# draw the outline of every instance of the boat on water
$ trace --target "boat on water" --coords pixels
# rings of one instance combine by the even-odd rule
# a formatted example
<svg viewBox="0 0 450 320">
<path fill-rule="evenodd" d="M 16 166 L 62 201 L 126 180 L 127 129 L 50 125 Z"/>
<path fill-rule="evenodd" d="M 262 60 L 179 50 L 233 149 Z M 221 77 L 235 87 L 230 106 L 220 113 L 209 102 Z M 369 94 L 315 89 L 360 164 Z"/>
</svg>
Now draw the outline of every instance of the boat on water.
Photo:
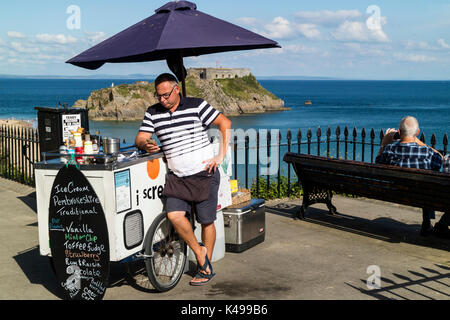
<svg viewBox="0 0 450 320">
<path fill-rule="evenodd" d="M 312 105 L 312 101 L 310 100 L 306 100 L 304 104 L 307 105 Z"/>
</svg>

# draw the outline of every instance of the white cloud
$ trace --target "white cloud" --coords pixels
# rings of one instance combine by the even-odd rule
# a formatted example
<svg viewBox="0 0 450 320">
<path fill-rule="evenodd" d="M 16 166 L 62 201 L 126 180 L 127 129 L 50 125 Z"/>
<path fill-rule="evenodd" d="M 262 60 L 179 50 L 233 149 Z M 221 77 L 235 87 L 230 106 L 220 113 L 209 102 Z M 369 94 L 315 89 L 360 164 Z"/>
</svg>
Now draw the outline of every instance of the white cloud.
<svg viewBox="0 0 450 320">
<path fill-rule="evenodd" d="M 303 36 L 311 39 L 320 37 L 320 31 L 316 29 L 316 26 L 312 24 L 301 24 L 293 23 L 286 19 L 282 17 L 276 17 L 272 22 L 264 26 L 265 32 L 262 33 L 269 38 L 280 39 L 292 39 L 301 36 Z"/>
<path fill-rule="evenodd" d="M 38 54 L 33 56 L 33 59 L 36 60 L 43 62 L 43 63 L 47 61 L 56 62 L 63 62 L 65 61 L 67 57 L 62 56 L 53 54 L 54 55 L 42 54 Z"/>
<path fill-rule="evenodd" d="M 338 10 L 334 11 L 328 10 L 322 10 L 320 11 L 301 11 L 294 14 L 295 20 L 298 23 L 306 24 L 315 27 L 311 30 L 315 31 L 315 34 L 304 33 L 305 36 L 310 35 L 310 38 L 319 38 L 320 32 L 318 28 L 321 27 L 331 29 L 331 36 L 335 39 L 341 41 L 351 41 L 364 42 L 368 41 L 375 42 L 390 42 L 389 38 L 381 27 L 387 23 L 387 18 L 384 16 L 378 16 L 379 18 L 372 16 L 367 17 L 367 15 L 357 10 Z"/>
<path fill-rule="evenodd" d="M 11 50 L 9 50 L 8 53 L 9 57 L 12 58 L 19 57 L 19 53 L 15 51 Z"/>
<path fill-rule="evenodd" d="M 265 26 L 265 28 L 267 32 L 268 37 L 278 39 L 282 39 L 291 38 L 296 36 L 293 25 L 286 19 L 282 17 L 276 17 L 273 21 Z"/>
<path fill-rule="evenodd" d="M 412 62 L 419 63 L 428 62 L 432 62 L 438 60 L 434 57 L 428 56 L 421 54 L 408 54 L 398 53 L 394 53 L 394 56 L 397 60 L 402 61 Z"/>
<path fill-rule="evenodd" d="M 445 49 L 450 49 L 450 46 L 444 39 L 440 38 L 442 39 L 437 40 L 437 45 L 430 44 L 429 42 L 425 41 L 419 41 L 409 40 L 404 42 L 404 45 L 405 49 L 410 50 L 425 50 L 429 51 L 431 50 L 435 51 Z"/>
<path fill-rule="evenodd" d="M 437 41 L 440 46 L 445 49 L 450 49 L 450 45 L 446 43 L 444 39 L 440 39 Z"/>
<path fill-rule="evenodd" d="M 312 24 L 298 24 L 296 27 L 299 32 L 306 37 L 312 39 L 316 39 L 320 38 L 320 31 L 318 30 L 316 25 Z"/>
<path fill-rule="evenodd" d="M 320 11 L 301 11 L 294 14 L 295 17 L 303 23 L 310 23 L 319 25 L 327 27 L 334 27 L 340 25 L 343 21 L 353 19 L 359 18 L 363 15 L 360 11 L 356 10 L 339 10 L 335 11 L 325 10 Z"/>
<path fill-rule="evenodd" d="M 18 39 L 22 39 L 26 38 L 26 35 L 20 32 L 12 31 L 8 31 L 10 32 L 7 32 L 8 37 Z"/>
<path fill-rule="evenodd" d="M 278 50 L 278 53 L 306 53 L 308 54 L 317 52 L 317 49 L 312 47 L 310 47 L 300 44 L 289 44 L 287 45 L 283 45 L 281 49 L 280 47 Z"/>
<path fill-rule="evenodd" d="M 388 37 L 381 28 L 379 29 L 369 29 L 365 23 L 357 21 L 344 21 L 338 28 L 337 30 L 331 33 L 333 37 L 337 40 L 342 41 L 353 41 L 366 42 L 370 41 L 379 42 L 388 42 L 390 41 Z"/>
<path fill-rule="evenodd" d="M 337 47 L 338 49 L 342 49 L 349 53 L 355 54 L 359 56 L 366 57 L 378 57 L 385 56 L 386 54 L 386 46 L 379 47 L 381 46 L 377 44 L 373 44 L 354 42 L 348 42 L 342 44 Z"/>
<path fill-rule="evenodd" d="M 258 19 L 257 19 L 253 17 L 243 17 L 235 19 L 236 23 L 248 26 L 250 26 L 254 27 L 258 25 Z"/>
<path fill-rule="evenodd" d="M 56 52 L 51 54 L 42 54 L 38 48 L 35 48 L 35 50 L 22 50 L 19 55 L 16 51 L 10 51 L 8 59 L 4 60 L 11 64 L 26 65 L 46 65 L 49 63 L 62 63 L 68 58 Z"/>
<path fill-rule="evenodd" d="M 37 33 L 36 38 L 40 43 L 53 44 L 72 44 L 77 42 L 78 41 L 76 37 L 71 36 L 67 36 L 63 34 L 54 34 L 56 35 L 48 34 L 38 34 Z"/>
<path fill-rule="evenodd" d="M 370 31 L 370 37 L 374 40 L 378 42 L 390 42 L 390 40 L 389 38 L 382 29 L 376 29 Z"/>
<path fill-rule="evenodd" d="M 20 53 L 37 53 L 39 52 L 39 48 L 35 47 L 24 46 L 22 43 L 18 42 L 11 42 L 11 47 L 16 51 Z"/>
<path fill-rule="evenodd" d="M 345 41 L 368 41 L 369 39 L 367 29 L 363 23 L 359 22 L 355 22 L 345 21 L 340 25 L 336 31 L 332 33 L 335 39 Z"/>
<path fill-rule="evenodd" d="M 431 46 L 428 42 L 424 41 L 417 41 L 409 40 L 405 42 L 405 48 L 409 50 L 413 50 L 417 49 L 424 50 L 431 50 L 436 49 L 435 47 Z"/>
<path fill-rule="evenodd" d="M 90 45 L 94 45 L 106 40 L 106 36 L 105 32 L 90 32 L 86 31 L 85 33 L 87 37 L 88 42 Z"/>
<path fill-rule="evenodd" d="M 20 65 L 20 66 L 29 65 L 45 65 L 46 63 L 46 62 L 38 60 L 29 59 L 23 58 L 10 58 L 7 60 L 9 64 Z"/>
</svg>

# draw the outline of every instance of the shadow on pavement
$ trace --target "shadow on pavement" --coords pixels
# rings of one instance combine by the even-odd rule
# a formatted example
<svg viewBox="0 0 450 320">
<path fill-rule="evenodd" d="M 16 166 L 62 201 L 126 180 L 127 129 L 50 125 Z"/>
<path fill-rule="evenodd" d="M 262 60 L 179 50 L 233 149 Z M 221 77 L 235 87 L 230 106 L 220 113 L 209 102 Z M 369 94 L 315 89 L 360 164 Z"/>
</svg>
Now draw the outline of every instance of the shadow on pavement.
<svg viewBox="0 0 450 320">
<path fill-rule="evenodd" d="M 30 283 L 41 285 L 57 298 L 65 300 L 65 296 L 61 288 L 58 284 L 57 278 L 53 271 L 49 258 L 40 255 L 38 245 L 17 254 L 14 258 L 16 262 L 20 267 L 28 279 Z M 128 265 L 124 263 L 110 263 L 109 283 L 108 288 L 117 287 L 128 285 L 140 291 L 148 293 L 155 293 L 159 292 L 152 287 L 147 278 L 143 261 L 138 261 Z"/>
<path fill-rule="evenodd" d="M 155 290 L 148 279 L 143 259 L 127 263 L 111 263 L 110 268 L 110 272 L 109 287 L 120 287 L 124 285 L 128 285 L 137 290 L 146 293 L 159 293 L 159 291 Z"/>
<path fill-rule="evenodd" d="M 442 250 L 450 251 L 450 240 L 438 238 L 432 235 L 425 237 L 420 236 L 420 224 L 408 224 L 389 218 L 379 218 L 372 220 L 344 214 L 338 212 L 334 215 L 330 215 L 328 210 L 321 209 L 313 207 L 308 207 L 304 221 L 315 224 L 376 239 L 393 243 L 398 243 L 402 242 Z M 266 206 L 266 212 L 294 219 L 296 212 L 300 209 L 300 205 L 286 203 L 282 203 L 274 206 Z"/>
<path fill-rule="evenodd" d="M 58 285 L 58 281 L 53 271 L 48 257 L 41 256 L 39 252 L 39 247 L 37 246 L 21 252 L 20 252 L 15 256 L 13 257 L 24 273 L 32 284 L 39 284 L 46 288 L 47 290 L 58 298 L 62 300 L 64 296 L 62 291 Z"/>
<path fill-rule="evenodd" d="M 420 272 L 408 270 L 409 274 L 405 275 L 393 273 L 394 278 L 381 277 L 380 285 L 375 287 L 373 283 L 367 283 L 368 280 L 361 280 L 365 286 L 359 288 L 351 284 L 345 283 L 349 286 L 367 295 L 379 300 L 416 300 L 418 299 L 437 300 L 436 297 L 445 300 L 450 300 L 450 294 L 450 268 L 442 265 L 435 264 L 435 269 L 422 267 Z M 424 272 L 431 274 L 427 276 Z"/>
<path fill-rule="evenodd" d="M 25 204 L 32 210 L 37 214 L 37 207 L 36 196 L 36 192 L 33 192 L 28 195 L 24 196 L 22 196 L 16 197 L 20 200 Z"/>
</svg>

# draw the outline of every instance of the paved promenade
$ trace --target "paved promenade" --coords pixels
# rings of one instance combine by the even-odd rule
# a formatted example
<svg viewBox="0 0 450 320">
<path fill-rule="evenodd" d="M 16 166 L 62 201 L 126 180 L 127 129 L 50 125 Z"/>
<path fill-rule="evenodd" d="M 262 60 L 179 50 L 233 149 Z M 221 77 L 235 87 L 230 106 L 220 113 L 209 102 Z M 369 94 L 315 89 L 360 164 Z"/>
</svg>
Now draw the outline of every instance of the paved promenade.
<svg viewBox="0 0 450 320">
<path fill-rule="evenodd" d="M 293 214 L 300 204 L 299 200 L 276 200 L 267 203 L 266 226 L 266 241 L 240 254 L 226 253 L 224 258 L 213 265 L 217 275 L 209 285 L 197 288 L 189 286 L 190 274 L 185 274 L 175 289 L 165 293 L 156 293 L 146 279 L 140 263 L 134 263 L 131 267 L 139 272 L 133 277 L 128 276 L 124 264 L 113 264 L 111 268 L 111 284 L 105 295 L 105 300 L 158 300 L 221 300 L 272 299 L 277 300 L 316 299 L 320 300 L 335 299 L 351 300 L 396 299 L 450 300 L 450 240 L 442 240 L 432 236 L 425 238 L 418 236 L 422 215 L 419 209 L 364 199 L 355 199 L 335 196 L 333 201 L 339 213 L 334 216 L 326 215 L 325 205 L 315 205 L 307 211 L 307 220 L 293 220 Z M 0 299 L 25 300 L 56 300 L 62 297 L 46 257 L 39 256 L 36 204 L 34 189 L 0 178 L 0 241 L 1 245 L 0 264 Z M 381 287 L 370 290 L 366 284 L 377 269 L 381 274 Z"/>
</svg>

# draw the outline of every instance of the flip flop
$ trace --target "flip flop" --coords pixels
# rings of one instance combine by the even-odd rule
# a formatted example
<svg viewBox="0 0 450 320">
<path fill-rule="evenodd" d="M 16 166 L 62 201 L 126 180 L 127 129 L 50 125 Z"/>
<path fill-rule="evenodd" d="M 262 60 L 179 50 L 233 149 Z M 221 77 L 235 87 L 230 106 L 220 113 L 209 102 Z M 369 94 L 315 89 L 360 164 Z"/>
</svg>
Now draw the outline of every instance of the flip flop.
<svg viewBox="0 0 450 320">
<path fill-rule="evenodd" d="M 200 266 L 197 260 L 197 270 L 201 270 L 205 272 L 207 271 L 206 267 L 210 266 L 209 258 L 208 257 L 207 253 L 206 251 L 205 258 L 205 262 L 203 266 Z M 201 242 L 199 242 L 199 244 L 201 247 L 205 247 L 205 245 Z"/>
<path fill-rule="evenodd" d="M 210 274 L 204 274 L 199 271 L 196 275 L 193 280 L 196 279 L 198 280 L 202 279 L 206 279 L 206 281 L 192 281 L 191 279 L 190 284 L 192 286 L 202 286 L 208 283 L 214 278 L 215 275 L 216 274 L 211 272 Z"/>
<path fill-rule="evenodd" d="M 207 253 L 206 251 L 205 258 L 205 263 L 201 267 L 198 263 L 197 265 L 197 269 L 198 271 L 196 275 L 193 280 L 196 279 L 206 279 L 206 281 L 197 282 L 193 282 L 191 279 L 190 285 L 197 286 L 201 286 L 210 282 L 215 275 L 213 271 L 213 269 L 208 257 Z M 202 271 L 207 272 L 207 271 L 208 266 L 210 271 L 210 273 L 208 274 L 200 272 Z M 205 245 L 203 243 L 199 243 L 200 247 Z"/>
</svg>

